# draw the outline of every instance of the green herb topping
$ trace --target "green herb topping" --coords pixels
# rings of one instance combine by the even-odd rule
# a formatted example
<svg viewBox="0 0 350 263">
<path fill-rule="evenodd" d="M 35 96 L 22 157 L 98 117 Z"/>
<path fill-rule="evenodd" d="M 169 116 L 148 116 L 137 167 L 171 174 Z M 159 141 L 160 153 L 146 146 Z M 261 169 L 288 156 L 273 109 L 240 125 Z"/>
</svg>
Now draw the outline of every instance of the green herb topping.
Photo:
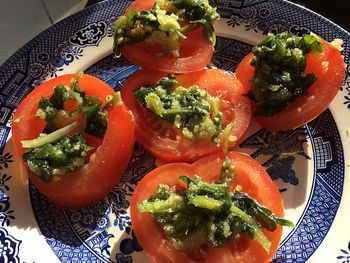
<svg viewBox="0 0 350 263">
<path fill-rule="evenodd" d="M 32 140 L 25 140 L 21 141 L 23 147 L 29 150 L 23 154 L 23 158 L 32 173 L 33 173 L 46 183 L 50 182 L 53 176 L 58 175 L 62 175 L 68 172 L 76 170 L 85 165 L 87 152 L 93 149 L 86 144 L 83 135 L 83 131 L 91 135 L 102 138 L 106 132 L 108 121 L 108 111 L 116 105 L 122 104 L 119 91 L 108 98 L 104 106 L 101 98 L 87 95 L 80 86 L 78 82 L 83 73 L 79 72 L 72 80 L 69 86 L 59 85 L 55 87 L 51 98 L 42 97 L 39 102 L 36 116 L 46 121 L 46 127 L 40 136 Z"/>
<path fill-rule="evenodd" d="M 145 40 L 150 43 L 158 44 L 164 49 L 164 53 L 170 53 L 177 57 L 180 56 L 179 45 L 180 41 L 187 38 L 184 33 L 190 31 L 198 25 L 203 25 L 203 30 L 206 37 L 215 45 L 215 35 L 213 27 L 213 23 L 220 18 L 219 14 L 216 12 L 216 8 L 212 8 L 209 4 L 207 0 L 156 0 L 154 7 L 150 10 L 144 10 L 138 13 L 134 9 L 130 9 L 127 15 L 119 17 L 114 26 L 114 54 L 119 58 L 121 48 L 125 46 Z M 185 21 L 189 22 L 183 25 Z"/>
<path fill-rule="evenodd" d="M 154 219 L 163 229 L 166 236 L 172 243 L 175 249 L 188 252 L 194 249 L 209 245 L 209 246 L 216 247 L 224 245 L 227 240 L 239 241 L 244 234 L 248 234 L 249 237 L 259 242 L 267 252 L 270 250 L 271 243 L 260 228 L 263 228 L 269 231 L 274 231 L 278 224 L 293 227 L 293 223 L 287 220 L 275 217 L 270 210 L 260 205 L 252 198 L 245 194 L 238 191 L 230 191 L 229 189 L 231 182 L 235 177 L 234 167 L 231 161 L 226 158 L 224 162 L 220 179 L 220 183 L 207 183 L 197 176 L 192 179 L 183 175 L 178 179 L 187 185 L 187 190 L 178 190 L 167 185 L 159 185 L 157 190 L 149 199 L 139 203 L 138 207 L 141 212 L 147 212 L 151 213 Z"/>
<path fill-rule="evenodd" d="M 252 50 L 255 56 L 251 63 L 255 68 L 254 78 L 252 80 L 252 87 L 248 94 L 249 97 L 256 102 L 256 115 L 270 116 L 281 111 L 298 98 L 304 95 L 308 88 L 316 81 L 317 77 L 313 74 L 305 74 L 304 72 L 306 65 L 306 59 L 305 55 L 313 51 L 322 52 L 322 45 L 314 35 L 306 35 L 299 37 L 287 32 L 276 34 L 277 35 L 270 34 L 256 46 Z"/>
<path fill-rule="evenodd" d="M 107 128 L 108 111 L 106 107 L 102 107 L 103 103 L 101 98 L 94 96 L 90 96 L 85 93 L 78 84 L 78 80 L 76 80 L 68 87 L 61 85 L 56 86 L 52 95 L 50 98 L 42 97 L 40 100 L 36 114 L 37 117 L 45 120 L 47 124 L 43 133 L 49 133 L 61 127 L 78 119 L 81 114 L 81 112 L 86 120 L 85 132 L 97 137 L 102 138 Z M 65 109 L 65 102 L 69 101 L 74 105 L 69 109 Z"/>
<path fill-rule="evenodd" d="M 177 82 L 174 75 L 171 74 L 166 77 L 160 79 L 157 83 L 156 88 L 150 85 L 142 87 L 134 91 L 134 94 L 143 106 L 166 121 L 173 123 L 177 128 L 181 129 L 184 137 L 188 139 L 210 139 L 217 144 L 219 132 L 223 129 L 222 114 L 219 110 L 217 99 L 209 95 L 205 89 L 201 89 L 195 85 L 189 88 L 185 88 L 181 86 L 176 87 Z"/>
<path fill-rule="evenodd" d="M 80 133 L 72 136 L 66 136 L 53 143 L 48 143 L 36 148 L 32 148 L 23 154 L 23 158 L 32 173 L 33 173 L 46 183 L 50 182 L 50 181 L 54 175 L 62 175 L 70 171 L 73 171 L 81 167 L 85 164 L 85 159 L 87 152 L 91 150 L 92 148 L 86 145 L 83 137 Z"/>
</svg>

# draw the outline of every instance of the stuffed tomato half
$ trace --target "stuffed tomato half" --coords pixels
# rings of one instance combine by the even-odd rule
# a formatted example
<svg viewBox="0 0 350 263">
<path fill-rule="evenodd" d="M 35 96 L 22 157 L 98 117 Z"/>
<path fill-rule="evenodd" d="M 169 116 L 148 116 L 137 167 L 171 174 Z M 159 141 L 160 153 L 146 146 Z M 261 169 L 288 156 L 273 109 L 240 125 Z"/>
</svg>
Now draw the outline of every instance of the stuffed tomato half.
<svg viewBox="0 0 350 263">
<path fill-rule="evenodd" d="M 227 262 L 264 263 L 270 262 L 277 249 L 282 233 L 282 225 L 293 226 L 291 222 L 281 218 L 284 214 L 283 202 L 278 189 L 266 172 L 255 160 L 245 154 L 229 152 L 227 156 L 219 153 L 204 157 L 191 164 L 185 163 L 176 163 L 163 165 L 148 173 L 138 184 L 131 201 L 131 222 L 137 238 L 147 254 L 154 262 L 164 263 L 177 262 L 218 262 L 223 263 Z"/>
<path fill-rule="evenodd" d="M 305 35 L 301 37 L 286 32 L 275 35 L 270 34 L 260 43 L 241 61 L 236 71 L 236 75 L 240 82 L 249 89 L 248 95 L 254 103 L 255 110 L 254 114 L 261 125 L 270 130 L 288 130 L 296 128 L 312 120 L 322 113 L 329 105 L 339 90 L 345 77 L 345 65 L 343 57 L 340 52 L 342 41 L 338 39 L 330 43 L 313 34 Z"/>
<path fill-rule="evenodd" d="M 115 185 L 126 169 L 133 150 L 135 122 L 132 114 L 121 100 L 119 93 L 115 93 L 112 88 L 97 78 L 80 73 L 76 75 L 63 75 L 50 80 L 33 90 L 21 103 L 15 113 L 12 125 L 12 135 L 15 151 L 28 171 L 29 176 L 36 187 L 56 205 L 67 208 L 80 208 L 103 198 Z"/>
<path fill-rule="evenodd" d="M 215 35 L 213 27 L 213 23 L 220 18 L 215 8 L 210 6 L 207 0 L 192 1 L 144 0 L 136 0 L 129 7 L 125 15 L 120 17 L 116 22 L 114 28 L 114 52 L 118 58 L 121 54 L 134 63 L 144 68 L 175 73 L 180 73 L 196 71 L 203 69 L 210 61 L 214 50 L 215 40 Z"/>
<path fill-rule="evenodd" d="M 178 75 L 174 75 L 156 71 L 146 70 L 137 71 L 126 80 L 121 90 L 123 101 L 133 112 L 136 122 L 136 141 L 157 158 L 162 161 L 167 162 L 182 161 L 191 162 L 205 155 L 232 148 L 245 132 L 250 122 L 251 112 L 249 99 L 243 95 L 247 92 L 234 75 L 222 70 L 212 69 L 206 69 L 201 71 Z"/>
</svg>

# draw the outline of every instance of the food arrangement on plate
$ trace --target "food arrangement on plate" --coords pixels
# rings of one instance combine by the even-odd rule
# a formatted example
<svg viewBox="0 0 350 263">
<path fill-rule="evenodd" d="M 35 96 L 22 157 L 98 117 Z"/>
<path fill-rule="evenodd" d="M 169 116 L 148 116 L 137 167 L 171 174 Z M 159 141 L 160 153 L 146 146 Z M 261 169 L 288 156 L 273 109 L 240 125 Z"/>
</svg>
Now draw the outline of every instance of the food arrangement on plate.
<svg viewBox="0 0 350 263">
<path fill-rule="evenodd" d="M 252 114 L 263 127 L 272 130 L 287 130 L 296 128 L 315 118 L 327 108 L 339 89 L 345 77 L 345 64 L 340 52 L 341 41 L 328 42 L 313 34 L 296 36 L 289 33 L 269 34 L 239 65 L 235 74 L 217 69 L 205 69 L 212 57 L 215 38 L 213 23 L 220 17 L 207 1 L 138 1 L 134 2 L 115 24 L 114 49 L 116 56 L 124 55 L 127 59 L 143 68 L 129 77 L 119 92 L 115 93 L 108 85 L 86 74 L 66 75 L 51 80 L 36 89 L 26 97 L 18 108 L 13 119 L 12 130 L 15 148 L 36 187 L 56 205 L 68 208 L 83 207 L 102 198 L 112 189 L 126 169 L 135 140 L 164 164 L 147 174 L 138 184 L 131 201 L 131 221 L 137 238 L 147 254 L 154 262 L 269 262 L 276 251 L 282 234 L 282 225 L 292 227 L 293 223 L 283 218 L 283 202 L 278 189 L 262 166 L 248 156 L 232 150 L 248 129 Z M 96 187 L 92 190 L 87 188 L 93 182 Z M 96 182 L 96 172 L 100 178 Z"/>
<path fill-rule="evenodd" d="M 34 184 L 44 194 L 55 204 L 67 208 L 75 208 L 82 207 L 97 201 L 105 196 L 119 180 L 126 168 L 133 150 L 135 125 L 133 115 L 122 102 L 119 93 L 115 93 L 112 88 L 98 79 L 82 73 L 75 75 L 65 75 L 52 79 L 34 90 L 23 100 L 14 117 L 12 128 L 15 151 L 22 159 Z M 95 186 L 93 191 L 89 188 L 93 183 Z M 114 136 L 117 129 L 119 136 Z M 95 174 L 99 174 L 98 179 Z"/>
</svg>

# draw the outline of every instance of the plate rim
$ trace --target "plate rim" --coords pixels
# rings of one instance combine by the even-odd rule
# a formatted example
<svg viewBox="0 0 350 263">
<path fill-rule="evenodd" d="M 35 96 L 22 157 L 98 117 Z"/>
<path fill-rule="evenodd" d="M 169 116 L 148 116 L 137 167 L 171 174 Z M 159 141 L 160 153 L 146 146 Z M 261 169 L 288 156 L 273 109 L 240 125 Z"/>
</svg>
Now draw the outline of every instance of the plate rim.
<svg viewBox="0 0 350 263">
<path fill-rule="evenodd" d="M 23 56 L 27 52 L 29 52 L 32 48 L 34 46 L 38 43 L 40 43 L 40 40 L 47 35 L 51 35 L 52 31 L 57 31 L 67 23 L 71 23 L 71 21 L 81 16 L 85 16 L 89 14 L 89 12 L 98 12 L 99 7 L 108 3 L 113 2 L 119 3 L 121 1 L 113 0 L 105 0 L 101 2 L 91 6 L 68 17 L 51 26 L 33 38 L 6 60 L 0 67 L 0 74 L 4 70 L 6 70 L 6 67 L 10 67 L 14 60 L 18 59 L 18 58 Z M 350 33 L 343 28 L 327 18 L 303 6 L 284 0 L 278 0 L 278 2 L 294 6 L 294 7 L 301 8 L 307 12 L 311 13 L 320 19 L 322 19 L 328 24 L 332 24 L 332 26 L 336 28 L 346 34 L 348 39 L 350 40 Z M 345 168 L 344 172 L 349 168 Z M 131 2 L 129 1 L 122 1 L 125 2 Z"/>
</svg>

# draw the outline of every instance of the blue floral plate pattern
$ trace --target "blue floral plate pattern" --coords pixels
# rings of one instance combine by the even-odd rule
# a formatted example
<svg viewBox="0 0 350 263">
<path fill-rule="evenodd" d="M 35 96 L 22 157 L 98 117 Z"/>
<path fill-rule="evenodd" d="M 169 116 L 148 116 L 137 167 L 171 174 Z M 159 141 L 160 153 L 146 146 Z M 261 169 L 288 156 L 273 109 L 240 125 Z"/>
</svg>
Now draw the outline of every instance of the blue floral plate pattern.
<svg viewBox="0 0 350 263">
<path fill-rule="evenodd" d="M 78 210 L 66 210 L 53 206 L 26 178 L 13 151 L 11 139 L 11 124 L 13 114 L 19 104 L 28 93 L 47 79 L 67 73 L 73 73 L 80 69 L 101 79 L 117 90 L 121 88 L 124 80 L 139 68 L 124 59 L 115 59 L 112 55 L 112 26 L 117 17 L 123 14 L 130 1 L 108 0 L 84 10 L 52 26 L 24 46 L 0 67 L 0 262 L 115 262 L 119 263 L 150 262 L 137 240 L 131 226 L 129 212 L 129 202 L 138 181 L 149 171 L 155 168 L 155 159 L 137 144 L 128 168 L 121 180 L 104 199 L 88 207 Z M 286 229 L 273 262 L 350 262 L 350 233 L 347 227 L 350 203 L 350 184 L 349 180 L 350 164 L 350 79 L 348 66 L 347 76 L 343 86 L 329 108 L 320 116 L 303 127 L 287 132 L 269 132 L 253 122 L 248 132 L 237 148 L 249 154 L 263 165 L 279 187 L 285 203 L 286 217 L 296 223 L 295 229 Z M 216 0 L 210 2 L 218 8 L 222 18 L 215 26 L 219 36 L 212 65 L 233 72 L 240 61 L 250 51 L 252 44 L 256 43 L 269 32 L 291 31 L 296 34 L 314 32 L 329 41 L 335 38 L 344 39 L 343 53 L 346 64 L 350 62 L 350 35 L 337 25 L 309 10 L 282 0 Z"/>
</svg>

